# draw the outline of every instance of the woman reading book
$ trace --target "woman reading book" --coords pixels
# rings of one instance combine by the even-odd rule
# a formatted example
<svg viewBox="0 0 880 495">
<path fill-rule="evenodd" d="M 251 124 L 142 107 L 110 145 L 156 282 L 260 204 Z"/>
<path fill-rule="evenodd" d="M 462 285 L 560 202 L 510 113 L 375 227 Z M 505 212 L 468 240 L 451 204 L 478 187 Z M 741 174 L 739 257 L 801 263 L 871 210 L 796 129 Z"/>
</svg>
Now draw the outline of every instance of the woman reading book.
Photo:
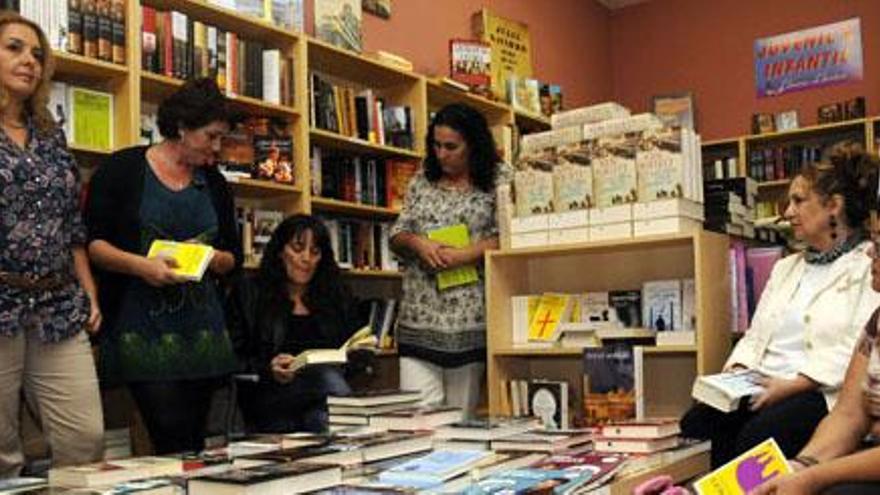
<svg viewBox="0 0 880 495">
<path fill-rule="evenodd" d="M 239 402 L 249 429 L 262 432 L 325 431 L 328 423 L 326 400 L 327 395 L 342 396 L 350 394 L 342 366 L 331 363 L 298 365 L 297 358 L 314 349 L 338 349 L 361 325 L 355 302 L 344 283 L 335 259 L 327 229 L 321 221 L 312 216 L 300 214 L 288 217 L 277 226 L 266 247 L 256 276 L 243 278 L 236 283 L 227 308 L 230 331 L 238 358 L 244 371 L 259 374 L 259 381 L 255 385 L 240 387 Z"/>
<path fill-rule="evenodd" d="M 498 246 L 498 233 L 495 214 L 495 186 L 501 181 L 508 181 L 511 171 L 500 159 L 484 115 L 466 105 L 452 104 L 441 109 L 430 124 L 426 138 L 427 156 L 422 173 L 414 177 L 408 188 L 404 206 L 391 232 L 391 246 L 405 261 L 402 301 L 396 331 L 400 361 L 400 385 L 403 390 L 421 390 L 423 405 L 445 404 L 462 407 L 467 415 L 476 407 L 483 378 L 486 340 L 484 285 L 481 264 L 484 252 Z"/>
<path fill-rule="evenodd" d="M 226 383 L 226 376 L 235 369 L 235 359 L 226 330 L 219 281 L 242 263 L 231 191 L 219 171 L 213 166 L 222 135 L 228 132 L 232 115 L 226 99 L 212 79 L 198 79 L 185 83 L 178 91 L 160 104 L 157 123 L 164 140 L 157 145 L 133 147 L 114 152 L 94 175 L 87 203 L 87 223 L 90 237 L 89 254 L 99 270 L 100 292 L 105 308 L 107 330 L 102 342 L 101 365 L 102 379 L 108 383 L 127 383 L 143 418 L 157 454 L 203 449 L 208 408 L 214 391 Z M 194 242 L 211 246 L 214 252 L 203 278 L 193 282 L 174 271 L 178 264 L 166 256 L 147 257 L 151 246 L 155 240 Z"/>
<path fill-rule="evenodd" d="M 96 290 L 85 249 L 86 231 L 78 206 L 80 187 L 78 167 L 61 130 L 46 107 L 52 76 L 53 54 L 44 32 L 33 22 L 7 10 L 0 13 L 0 207 L 4 219 L 0 224 L 0 402 L 0 478 L 17 476 L 23 463 L 19 425 L 22 391 L 36 402 L 55 466 L 84 463 L 102 458 L 103 418 L 94 363 L 87 333 L 96 333 L 102 321 Z"/>
<path fill-rule="evenodd" d="M 725 414 L 702 404 L 695 405 L 681 420 L 683 436 L 712 439 L 712 464 L 716 467 L 772 436 L 787 456 L 793 456 L 802 448 L 836 401 L 849 358 L 862 327 L 880 302 L 880 295 L 871 290 L 869 247 L 866 225 L 870 208 L 867 199 L 877 195 L 877 161 L 853 144 L 837 145 L 825 160 L 805 166 L 791 183 L 785 216 L 791 223 L 794 236 L 806 245 L 806 249 L 777 262 L 761 297 L 749 329 L 737 344 L 725 366 L 725 371 L 751 369 L 761 372 L 763 391 L 742 402 L 739 409 Z"/>
</svg>

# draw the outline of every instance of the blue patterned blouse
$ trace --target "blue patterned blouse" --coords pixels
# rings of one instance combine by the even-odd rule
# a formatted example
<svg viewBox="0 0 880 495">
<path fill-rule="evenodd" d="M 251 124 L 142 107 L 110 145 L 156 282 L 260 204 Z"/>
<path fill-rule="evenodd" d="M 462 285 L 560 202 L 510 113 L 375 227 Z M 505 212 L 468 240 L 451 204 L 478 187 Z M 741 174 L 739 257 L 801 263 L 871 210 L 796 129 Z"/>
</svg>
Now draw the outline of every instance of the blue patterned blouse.
<svg viewBox="0 0 880 495">
<path fill-rule="evenodd" d="M 28 127 L 29 139 L 25 149 L 19 146 L 0 130 L 0 271 L 40 277 L 51 275 L 68 276 L 70 281 L 61 288 L 49 290 L 24 290 L 0 284 L 0 335 L 10 337 L 25 329 L 36 329 L 43 342 L 57 342 L 77 334 L 83 329 L 89 314 L 90 302 L 73 275 L 72 247 L 85 245 L 86 232 L 78 205 L 80 184 L 77 166 L 60 129 L 42 132 L 31 123 Z"/>
</svg>

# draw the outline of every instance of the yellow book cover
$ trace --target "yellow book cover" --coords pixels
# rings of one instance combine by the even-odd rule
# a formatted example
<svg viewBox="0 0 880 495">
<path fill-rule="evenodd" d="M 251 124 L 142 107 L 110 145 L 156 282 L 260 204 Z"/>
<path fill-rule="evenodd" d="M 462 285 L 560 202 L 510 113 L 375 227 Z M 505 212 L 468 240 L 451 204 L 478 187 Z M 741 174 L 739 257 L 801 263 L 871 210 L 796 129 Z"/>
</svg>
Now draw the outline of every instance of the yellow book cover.
<svg viewBox="0 0 880 495">
<path fill-rule="evenodd" d="M 177 265 L 173 272 L 191 281 L 200 281 L 214 254 L 214 249 L 208 245 L 157 239 L 153 241 L 146 257 L 151 258 L 159 257 L 172 259 L 176 261 Z"/>
<path fill-rule="evenodd" d="M 68 98 L 71 108 L 71 133 L 70 140 L 74 144 L 91 148 L 110 151 L 114 148 L 113 135 L 114 124 L 113 115 L 113 94 L 83 88 L 70 85 Z"/>
<path fill-rule="evenodd" d="M 528 335 L 530 341 L 552 341 L 557 339 L 559 334 L 558 330 L 561 323 L 569 321 L 572 309 L 572 298 L 570 294 L 550 293 L 546 293 L 541 296 L 534 314 L 530 321 Z"/>
<path fill-rule="evenodd" d="M 528 27 L 525 23 L 501 17 L 484 8 L 472 16 L 472 30 L 475 37 L 489 44 L 491 49 L 491 88 L 496 97 L 503 101 L 509 101 L 506 89 L 506 85 L 509 75 L 515 75 L 521 78 L 529 78 L 533 75 L 532 68 L 530 35 Z"/>
<path fill-rule="evenodd" d="M 699 495 L 746 495 L 757 487 L 773 478 L 790 473 L 791 469 L 786 459 L 775 440 L 771 438 L 754 447 L 726 464 L 700 479 L 695 483 L 694 487 Z"/>
<path fill-rule="evenodd" d="M 476 267 L 472 265 L 468 265 L 441 271 L 437 274 L 438 290 L 444 290 L 451 287 L 476 283 L 479 278 Z M 470 245 L 470 238 L 468 229 L 465 224 L 457 224 L 426 232 L 428 238 L 448 245 L 457 248 L 462 248 Z"/>
</svg>

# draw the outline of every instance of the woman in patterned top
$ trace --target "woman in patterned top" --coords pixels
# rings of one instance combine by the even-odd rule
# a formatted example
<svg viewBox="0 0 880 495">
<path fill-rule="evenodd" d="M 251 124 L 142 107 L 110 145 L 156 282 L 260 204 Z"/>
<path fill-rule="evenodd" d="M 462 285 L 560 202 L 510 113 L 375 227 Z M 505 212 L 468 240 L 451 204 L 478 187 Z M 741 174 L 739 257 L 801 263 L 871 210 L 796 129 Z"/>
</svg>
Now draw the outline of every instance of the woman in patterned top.
<svg viewBox="0 0 880 495">
<path fill-rule="evenodd" d="M 400 388 L 421 391 L 423 405 L 447 404 L 463 408 L 466 414 L 472 413 L 477 403 L 484 370 L 486 334 L 484 282 L 481 264 L 485 250 L 498 247 L 498 234 L 495 212 L 495 188 L 498 183 L 509 180 L 511 169 L 501 162 L 485 118 L 477 111 L 465 105 L 453 104 L 442 108 L 431 121 L 426 138 L 427 155 L 422 173 L 413 178 L 409 186 L 403 209 L 391 232 L 391 247 L 404 258 L 403 296 L 396 331 L 400 361 Z M 434 230 L 458 225 L 466 226 L 470 240 L 469 247 L 456 248 L 428 238 L 428 234 Z M 478 276 L 475 282 L 439 289 L 437 274 L 445 270 L 476 265 Z"/>
<path fill-rule="evenodd" d="M 86 233 L 78 206 L 80 186 L 77 166 L 62 133 L 45 107 L 53 68 L 51 49 L 39 26 L 9 11 L 0 12 L 0 185 L 0 213 L 0 327 L 0 478 L 18 475 L 23 459 L 19 434 L 20 400 L 22 389 L 36 401 L 55 465 L 82 463 L 100 459 L 102 452 L 103 419 L 94 364 L 86 331 L 96 332 L 101 321 L 94 284 L 85 251 Z"/>
<path fill-rule="evenodd" d="M 791 183 L 786 217 L 791 221 L 794 236 L 806 245 L 806 250 L 788 256 L 775 264 L 747 332 L 737 344 L 726 363 L 725 370 L 752 369 L 762 374 L 763 391 L 742 402 L 738 410 L 723 413 L 703 404 L 696 405 L 682 418 L 681 427 L 684 436 L 712 439 L 712 464 L 718 466 L 770 437 L 774 438 L 787 456 L 792 456 L 804 447 L 817 426 L 834 405 L 844 379 L 847 363 L 863 326 L 880 302 L 880 294 L 871 290 L 869 247 L 867 228 L 870 207 L 866 198 L 877 197 L 878 162 L 856 145 L 844 144 L 833 148 L 826 159 L 804 167 Z"/>
<path fill-rule="evenodd" d="M 222 175 L 212 164 L 219 149 L 221 136 L 228 131 L 231 114 L 225 97 L 212 79 L 198 79 L 187 83 L 159 106 L 158 127 L 165 140 L 153 146 L 139 146 L 117 151 L 94 174 L 87 204 L 87 223 L 89 230 L 89 253 L 97 267 L 107 326 L 102 344 L 101 373 L 105 383 L 127 383 L 147 426 L 156 454 L 202 449 L 210 399 L 236 365 L 227 331 L 220 296 L 219 280 L 241 264 L 241 252 L 234 215 L 233 197 Z M 165 259 L 145 257 L 153 240 L 193 241 L 214 246 L 215 252 L 205 276 L 199 282 L 187 282 L 173 273 L 173 263 Z"/>
</svg>

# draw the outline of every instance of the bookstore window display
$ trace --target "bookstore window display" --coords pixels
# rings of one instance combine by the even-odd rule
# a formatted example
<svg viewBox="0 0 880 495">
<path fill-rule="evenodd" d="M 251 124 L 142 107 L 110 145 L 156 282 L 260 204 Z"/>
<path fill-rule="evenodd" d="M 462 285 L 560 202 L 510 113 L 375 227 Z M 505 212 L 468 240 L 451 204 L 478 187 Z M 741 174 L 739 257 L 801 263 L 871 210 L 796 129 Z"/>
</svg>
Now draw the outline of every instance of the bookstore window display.
<svg viewBox="0 0 880 495">
<path fill-rule="evenodd" d="M 3 228 L 4 249 L 0 269 L 0 290 L 4 303 L 0 308 L 0 314 L 5 322 L 0 349 L 0 362 L 3 366 L 0 406 L 4 434 L 0 441 L 0 477 L 16 476 L 24 461 L 19 434 L 19 408 L 22 389 L 35 398 L 41 412 L 53 453 L 53 464 L 62 465 L 93 461 L 100 457 L 103 420 L 94 365 L 85 331 L 96 332 L 101 322 L 94 283 L 85 252 L 86 232 L 78 207 L 79 179 L 75 161 L 66 146 L 62 131 L 56 127 L 45 105 L 51 77 L 52 57 L 50 46 L 39 26 L 11 12 L 1 12 L 0 17 L 0 91 L 4 96 L 0 116 L 0 163 L 4 215 L 7 219 Z"/>
<path fill-rule="evenodd" d="M 860 329 L 880 299 L 869 287 L 870 262 L 866 255 L 869 243 L 864 240 L 868 208 L 862 198 L 876 196 L 877 183 L 876 160 L 855 147 L 835 148 L 827 161 L 805 168 L 793 182 L 789 192 L 790 202 L 786 215 L 791 221 L 795 236 L 808 246 L 805 252 L 792 255 L 777 263 L 761 298 L 750 328 L 728 359 L 725 370 L 756 369 L 764 375 L 762 392 L 743 402 L 736 412 L 722 413 L 704 405 L 694 406 L 682 420 L 682 431 L 687 436 L 713 439 L 713 465 L 718 466 L 768 437 L 775 437 L 786 455 L 793 455 L 803 446 L 818 423 L 834 403 L 845 372 L 846 364 Z"/>
<path fill-rule="evenodd" d="M 427 153 L 424 172 L 411 181 L 403 210 L 391 232 L 392 247 L 405 258 L 403 297 L 397 330 L 402 389 L 424 390 L 423 401 L 428 404 L 445 402 L 461 407 L 468 413 L 472 413 L 478 399 L 483 370 L 482 360 L 485 349 L 485 312 L 482 269 L 478 266 L 485 250 L 498 246 L 494 190 L 497 183 L 507 180 L 510 171 L 501 164 L 485 119 L 480 113 L 465 105 L 451 104 L 440 110 L 430 125 L 426 139 Z"/>
<path fill-rule="evenodd" d="M 260 432 L 323 431 L 327 428 L 327 395 L 344 396 L 352 392 L 343 373 L 364 368 L 364 362 L 356 360 L 347 370 L 333 362 L 309 364 L 306 354 L 317 349 L 346 349 L 347 340 L 360 325 L 355 302 L 343 280 L 333 255 L 328 231 L 321 221 L 311 216 L 295 214 L 279 224 L 268 243 L 256 277 L 243 279 L 237 282 L 227 310 L 230 331 L 240 363 L 250 372 L 259 373 L 260 381 L 256 385 L 240 387 L 239 399 L 248 427 Z M 308 363 L 300 368 L 298 362 Z"/>
<path fill-rule="evenodd" d="M 86 208 L 90 239 L 89 254 L 99 270 L 101 295 L 107 316 L 107 335 L 102 341 L 101 366 L 102 378 L 109 383 L 127 383 L 141 412 L 157 454 L 201 449 L 211 395 L 234 368 L 234 358 L 223 315 L 219 282 L 243 262 L 230 189 L 218 170 L 211 166 L 222 134 L 228 130 L 231 116 L 227 102 L 212 79 L 200 79 L 189 82 L 159 106 L 159 128 L 166 140 L 157 145 L 132 147 L 115 152 L 94 176 Z M 174 264 L 163 258 L 145 257 L 154 239 L 193 241 L 213 247 L 213 256 L 208 266 L 208 275 L 195 283 L 174 273 Z"/>
</svg>

